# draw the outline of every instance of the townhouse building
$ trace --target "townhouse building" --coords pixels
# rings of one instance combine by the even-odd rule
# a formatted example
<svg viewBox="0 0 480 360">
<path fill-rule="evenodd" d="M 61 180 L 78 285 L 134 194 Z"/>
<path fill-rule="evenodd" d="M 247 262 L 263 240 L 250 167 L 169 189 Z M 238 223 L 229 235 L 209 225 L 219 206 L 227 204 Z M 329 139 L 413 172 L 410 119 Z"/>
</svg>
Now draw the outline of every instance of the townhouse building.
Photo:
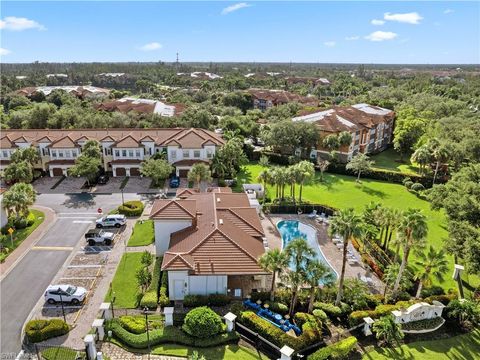
<svg viewBox="0 0 480 360">
<path fill-rule="evenodd" d="M 98 87 L 88 85 L 84 86 L 78 86 L 74 85 L 72 86 L 47 86 L 27 87 L 19 89 L 14 92 L 15 94 L 24 96 L 30 98 L 38 94 L 43 94 L 41 95 L 47 96 L 51 93 L 56 90 L 64 91 L 77 97 L 81 99 L 102 99 L 107 98 L 110 94 L 110 90 Z"/>
<path fill-rule="evenodd" d="M 186 176 L 191 167 L 197 162 L 210 163 L 217 149 L 224 144 L 224 140 L 217 134 L 204 129 L 170 128 L 172 129 L 85 129 L 63 130 L 52 129 L 46 130 L 4 130 L 0 139 L 0 170 L 4 169 L 10 162 L 11 154 L 18 149 L 32 146 L 39 150 L 40 160 L 34 167 L 39 170 L 46 172 L 51 176 L 67 176 L 69 168 L 75 164 L 75 159 L 82 153 L 82 148 L 88 140 L 97 140 L 101 146 L 102 154 L 102 165 L 104 170 L 111 173 L 115 176 L 140 176 L 140 166 L 143 161 L 158 153 L 163 153 L 169 163 L 173 165 L 177 176 Z"/>
<path fill-rule="evenodd" d="M 309 112 L 293 118 L 292 121 L 303 121 L 317 124 L 319 129 L 320 137 L 317 148 L 312 150 L 311 157 L 315 158 L 331 151 L 324 147 L 322 143 L 324 138 L 331 134 L 336 135 L 345 131 L 350 133 L 352 137 L 352 141 L 349 145 L 343 146 L 338 150 L 340 160 L 345 161 L 349 160 L 358 153 L 371 154 L 380 152 L 386 149 L 392 143 L 395 115 L 395 113 L 391 110 L 367 104 L 355 104 L 355 105 L 344 107 L 336 107 L 326 110 Z"/>
<path fill-rule="evenodd" d="M 317 100 L 313 97 L 307 97 L 286 91 L 282 90 L 249 89 L 248 92 L 252 97 L 253 106 L 255 109 L 259 109 L 263 111 L 275 106 L 286 104 L 292 102 L 296 102 L 307 105 L 317 106 Z"/>
</svg>

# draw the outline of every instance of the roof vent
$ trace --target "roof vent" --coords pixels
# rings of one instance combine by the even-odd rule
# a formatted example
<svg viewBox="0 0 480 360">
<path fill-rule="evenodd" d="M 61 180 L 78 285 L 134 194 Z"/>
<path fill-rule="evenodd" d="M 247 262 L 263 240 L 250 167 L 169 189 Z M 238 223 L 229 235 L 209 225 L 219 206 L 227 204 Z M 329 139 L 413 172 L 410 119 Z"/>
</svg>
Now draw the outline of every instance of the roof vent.
<svg viewBox="0 0 480 360">
<path fill-rule="evenodd" d="M 223 219 L 219 219 L 219 224 L 222 225 L 223 225 Z"/>
</svg>

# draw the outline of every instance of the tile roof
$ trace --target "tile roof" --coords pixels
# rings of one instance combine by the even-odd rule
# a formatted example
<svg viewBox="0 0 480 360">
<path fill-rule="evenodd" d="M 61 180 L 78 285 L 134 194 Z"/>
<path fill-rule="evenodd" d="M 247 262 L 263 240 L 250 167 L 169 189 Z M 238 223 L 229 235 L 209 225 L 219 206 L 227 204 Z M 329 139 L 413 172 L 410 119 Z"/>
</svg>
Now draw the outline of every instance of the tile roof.
<svg viewBox="0 0 480 360">
<path fill-rule="evenodd" d="M 180 200 L 156 200 L 152 208 L 151 219 L 164 219 L 163 214 L 169 203 L 172 208 L 172 213 L 177 213 L 184 217 L 184 212 L 178 207 L 181 203 L 184 208 L 187 203 L 195 205 L 196 216 L 192 226 L 171 234 L 169 248 L 164 257 L 161 270 L 189 270 L 196 274 L 260 274 L 265 273 L 258 265 L 257 260 L 265 251 L 262 239 L 264 232 L 255 209 L 249 207 L 248 197 L 242 193 L 231 193 L 209 192 L 199 193 L 188 191 L 184 191 L 180 193 L 188 198 Z"/>
<path fill-rule="evenodd" d="M 134 129 L 130 128 L 120 129 L 113 128 L 111 129 L 70 129 L 66 130 L 56 129 L 8 129 L 2 130 L 2 135 L 8 136 L 8 141 L 22 137 L 27 141 L 31 143 L 44 142 L 49 142 L 56 143 L 67 137 L 71 138 L 63 141 L 62 144 L 67 144 L 73 147 L 70 141 L 71 140 L 75 143 L 79 140 L 85 138 L 100 141 L 120 141 L 128 137 L 132 138 L 135 142 L 140 142 L 142 138 L 151 137 L 157 146 L 166 146 L 168 142 L 178 137 L 177 144 L 183 148 L 193 148 L 197 143 L 196 139 L 193 144 L 188 136 L 182 136 L 190 133 L 194 133 L 205 139 L 205 142 L 210 141 L 218 146 L 224 144 L 224 140 L 216 133 L 203 129 L 171 128 L 147 129 Z M 7 145 L 2 147 L 8 147 L 8 143 L 4 143 Z M 56 147 L 60 147 L 57 143 Z"/>
<path fill-rule="evenodd" d="M 282 90 L 260 89 L 249 89 L 248 91 L 255 99 L 271 101 L 274 104 L 279 104 L 292 102 L 307 103 L 312 103 L 310 104 L 318 103 L 318 100 L 313 97 L 308 97 L 302 96 L 297 94 Z"/>
<path fill-rule="evenodd" d="M 71 137 L 67 135 L 53 142 L 48 146 L 51 148 L 68 148 L 79 147 L 79 145 L 74 142 Z"/>
<path fill-rule="evenodd" d="M 0 148 L 4 149 L 11 148 L 16 148 L 17 146 L 8 136 L 4 136 L 0 138 Z"/>
<path fill-rule="evenodd" d="M 185 160 L 180 160 L 176 162 L 173 163 L 174 166 L 192 166 L 197 163 L 201 163 L 208 164 L 209 162 L 208 160 L 198 159 L 183 159 Z"/>
<path fill-rule="evenodd" d="M 198 193 L 198 191 L 197 189 L 183 188 L 177 188 L 176 193 L 176 197 L 179 198 L 185 198 L 193 194 Z"/>
<path fill-rule="evenodd" d="M 125 137 L 121 139 L 113 144 L 113 147 L 126 148 L 137 148 L 140 146 L 139 142 L 132 137 L 130 134 Z"/>
<path fill-rule="evenodd" d="M 167 104 L 157 100 L 125 97 L 127 98 L 118 99 L 104 102 L 95 106 L 98 110 L 111 111 L 118 111 L 126 113 L 132 111 L 142 113 L 153 113 L 168 117 L 174 116 L 182 112 L 185 108 L 183 104 Z"/>
<path fill-rule="evenodd" d="M 300 121 L 311 122 L 317 124 L 321 130 L 329 132 L 336 132 L 345 131 L 352 132 L 364 128 L 371 128 L 381 123 L 389 122 L 394 119 L 395 113 L 391 110 L 366 104 L 356 104 L 356 105 L 345 107 L 336 107 L 325 110 L 320 110 L 305 112 L 291 120 L 296 121 Z"/>
<path fill-rule="evenodd" d="M 163 199 L 155 201 L 151 211 L 150 217 L 153 219 L 194 219 L 196 216 L 196 201 L 183 199 L 177 200 L 170 200 Z"/>
</svg>

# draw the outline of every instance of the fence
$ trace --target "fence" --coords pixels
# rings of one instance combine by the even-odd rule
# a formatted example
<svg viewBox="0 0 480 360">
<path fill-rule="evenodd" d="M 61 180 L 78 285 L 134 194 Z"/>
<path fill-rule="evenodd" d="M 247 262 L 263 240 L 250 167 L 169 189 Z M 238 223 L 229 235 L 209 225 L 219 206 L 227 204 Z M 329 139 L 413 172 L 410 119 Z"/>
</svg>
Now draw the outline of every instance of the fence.
<svg viewBox="0 0 480 360">
<path fill-rule="evenodd" d="M 318 215 L 323 213 L 328 216 L 332 216 L 336 210 L 332 208 L 323 205 L 317 204 L 301 204 L 295 205 L 293 204 L 283 205 L 267 205 L 264 207 L 264 211 L 268 211 L 269 213 L 278 214 L 296 214 L 300 213 L 307 214 L 312 213 L 315 209 Z"/>
<path fill-rule="evenodd" d="M 55 345 L 41 344 L 35 344 L 34 346 L 37 356 L 39 360 L 88 360 L 86 349 L 78 350 L 67 347 Z"/>
<path fill-rule="evenodd" d="M 261 336 L 257 333 L 253 331 L 241 324 L 236 321 L 235 329 L 240 336 L 245 340 L 253 345 L 259 351 L 260 351 L 272 359 L 278 359 L 281 355 L 280 348 L 266 339 Z"/>
</svg>

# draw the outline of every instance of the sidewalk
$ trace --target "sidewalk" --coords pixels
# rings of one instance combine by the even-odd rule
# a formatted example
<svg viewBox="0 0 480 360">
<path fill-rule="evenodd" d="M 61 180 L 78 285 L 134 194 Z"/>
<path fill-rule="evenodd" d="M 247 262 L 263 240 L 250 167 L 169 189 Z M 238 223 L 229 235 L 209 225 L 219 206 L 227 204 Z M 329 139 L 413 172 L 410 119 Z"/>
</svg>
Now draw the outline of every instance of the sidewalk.
<svg viewBox="0 0 480 360">
<path fill-rule="evenodd" d="M 51 209 L 46 207 L 36 205 L 31 208 L 44 212 L 44 220 L 11 254 L 6 258 L 4 262 L 0 264 L 0 279 L 3 279 L 8 273 L 15 265 L 19 261 L 23 258 L 30 248 L 34 246 L 45 234 L 49 229 L 56 221 L 56 216 L 55 212 Z"/>
</svg>

